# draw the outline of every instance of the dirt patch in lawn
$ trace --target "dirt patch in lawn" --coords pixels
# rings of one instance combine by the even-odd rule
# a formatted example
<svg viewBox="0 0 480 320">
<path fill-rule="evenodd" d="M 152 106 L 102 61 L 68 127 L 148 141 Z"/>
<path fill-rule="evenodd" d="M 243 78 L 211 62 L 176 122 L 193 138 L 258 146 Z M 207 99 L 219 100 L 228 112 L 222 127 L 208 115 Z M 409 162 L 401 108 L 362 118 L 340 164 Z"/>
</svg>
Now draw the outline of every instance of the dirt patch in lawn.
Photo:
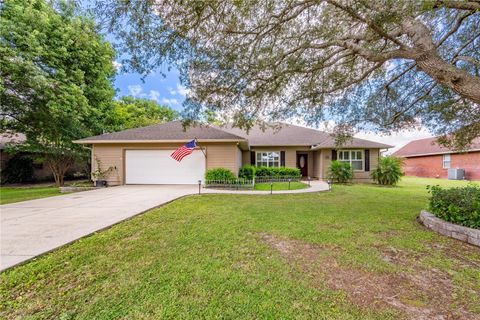
<svg viewBox="0 0 480 320">
<path fill-rule="evenodd" d="M 349 300 L 361 308 L 372 308 L 380 310 L 394 309 L 400 312 L 410 319 L 480 319 L 479 315 L 471 313 L 462 306 L 462 300 L 455 300 L 453 296 L 454 290 L 451 279 L 447 274 L 436 269 L 425 269 L 418 264 L 412 263 L 412 257 L 408 257 L 405 253 L 392 248 L 383 252 L 384 260 L 390 263 L 413 268 L 413 272 L 376 273 L 361 269 L 340 264 L 337 259 L 341 253 L 341 248 L 309 244 L 297 240 L 283 239 L 267 234 L 261 234 L 261 239 L 277 251 L 290 263 L 296 264 L 309 276 L 314 286 L 320 287 L 326 284 L 332 289 L 344 291 Z"/>
</svg>

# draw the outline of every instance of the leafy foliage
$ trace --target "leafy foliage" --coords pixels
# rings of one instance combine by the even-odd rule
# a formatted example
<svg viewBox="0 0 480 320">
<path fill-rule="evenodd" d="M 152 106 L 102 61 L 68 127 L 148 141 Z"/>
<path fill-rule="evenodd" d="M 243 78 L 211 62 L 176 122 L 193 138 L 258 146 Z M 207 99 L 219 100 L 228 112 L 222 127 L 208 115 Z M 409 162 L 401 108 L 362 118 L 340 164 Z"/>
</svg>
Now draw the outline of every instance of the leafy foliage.
<svg viewBox="0 0 480 320">
<path fill-rule="evenodd" d="M 233 173 L 233 172 L 225 168 L 214 168 L 206 171 L 205 176 L 205 181 L 212 180 L 222 181 L 227 180 L 232 180 L 236 179 L 236 177 Z"/>
<path fill-rule="evenodd" d="M 46 163 L 52 171 L 57 185 L 63 185 L 63 179 L 66 172 L 76 160 L 87 157 L 87 150 L 71 141 L 91 135 L 102 133 L 105 126 L 106 115 L 111 112 L 114 90 L 111 83 L 115 72 L 112 62 L 116 53 L 97 31 L 97 27 L 91 19 L 83 17 L 74 3 L 67 1 L 25 0 L 6 0 L 0 6 L 1 21 L 0 26 L 0 72 L 1 130 L 25 133 L 26 141 L 17 150 L 34 153 L 45 154 Z"/>
<path fill-rule="evenodd" d="M 245 165 L 239 169 L 239 178 L 245 178 L 243 179 L 253 180 L 253 179 L 255 176 L 256 170 L 255 166 L 249 165 Z"/>
<path fill-rule="evenodd" d="M 472 184 L 470 186 L 445 189 L 439 186 L 426 186 L 431 195 L 429 202 L 429 209 L 434 215 L 446 221 L 454 223 L 468 227 L 480 229 L 480 187 Z"/>
<path fill-rule="evenodd" d="M 289 167 L 271 167 L 261 166 L 255 168 L 255 176 L 258 177 L 299 177 L 301 173 L 300 170 L 301 169 Z"/>
<path fill-rule="evenodd" d="M 163 106 L 152 100 L 139 98 L 135 98 L 130 96 L 122 97 L 117 101 L 114 102 L 113 112 L 109 115 L 108 124 L 110 130 L 115 131 L 119 131 L 127 129 L 140 127 L 167 122 L 177 119 L 179 116 L 178 112 L 167 106 Z"/>
<path fill-rule="evenodd" d="M 30 182 L 34 181 L 34 171 L 33 162 L 32 158 L 26 155 L 18 154 L 8 160 L 4 168 L 1 172 L 2 180 L 2 184 L 9 183 L 21 183 Z"/>
<path fill-rule="evenodd" d="M 379 184 L 384 185 L 396 185 L 404 174 L 403 174 L 401 166 L 402 162 L 401 158 L 390 156 L 385 157 L 381 157 L 379 161 L 378 167 L 372 171 L 371 175 L 374 180 Z"/>
<path fill-rule="evenodd" d="M 328 170 L 328 178 L 333 181 L 339 183 L 345 183 L 350 182 L 353 178 L 353 170 L 350 164 L 351 163 L 334 160 L 331 163 Z"/>
<path fill-rule="evenodd" d="M 176 63 L 182 73 L 182 80 L 190 90 L 185 114 L 189 117 L 200 117 L 205 106 L 230 118 L 235 125 L 248 128 L 257 120 L 280 120 L 299 115 L 311 123 L 334 119 L 338 124 L 339 133 L 351 134 L 353 130 L 367 129 L 388 132 L 416 126 L 420 122 L 438 134 L 447 134 L 460 147 L 480 135 L 480 78 L 478 69 L 480 58 L 479 36 L 480 24 L 480 5 L 478 1 L 369 1 L 357 0 L 299 1 L 168 1 L 118 0 L 105 2 L 97 0 L 97 12 L 107 19 L 111 31 L 116 33 L 123 39 L 121 46 L 131 54 L 130 67 L 144 74 L 165 63 Z"/>
</svg>

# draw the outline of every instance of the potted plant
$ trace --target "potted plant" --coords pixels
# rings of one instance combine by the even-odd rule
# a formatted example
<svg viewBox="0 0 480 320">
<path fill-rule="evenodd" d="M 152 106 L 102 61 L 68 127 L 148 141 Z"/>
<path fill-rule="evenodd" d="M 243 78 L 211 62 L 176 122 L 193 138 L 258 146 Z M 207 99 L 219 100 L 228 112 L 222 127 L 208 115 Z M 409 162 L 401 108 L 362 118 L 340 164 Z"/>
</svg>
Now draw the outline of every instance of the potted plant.
<svg viewBox="0 0 480 320">
<path fill-rule="evenodd" d="M 97 187 L 106 187 L 107 183 L 106 179 L 109 175 L 115 168 L 114 167 L 110 167 L 105 170 L 102 170 L 102 165 L 100 160 L 96 157 L 95 159 L 97 164 L 96 169 L 91 173 L 92 179 L 95 183 L 96 188 Z"/>
</svg>

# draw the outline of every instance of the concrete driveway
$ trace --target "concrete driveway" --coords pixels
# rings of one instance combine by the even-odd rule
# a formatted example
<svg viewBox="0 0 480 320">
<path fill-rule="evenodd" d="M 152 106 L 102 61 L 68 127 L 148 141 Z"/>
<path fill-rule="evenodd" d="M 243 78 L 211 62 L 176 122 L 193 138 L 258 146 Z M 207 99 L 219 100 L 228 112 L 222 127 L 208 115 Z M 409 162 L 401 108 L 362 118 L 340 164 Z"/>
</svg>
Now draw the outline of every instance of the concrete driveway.
<svg viewBox="0 0 480 320">
<path fill-rule="evenodd" d="M 0 206 L 1 217 L 0 240 L 0 271 L 68 243 L 89 234 L 182 196 L 198 192 L 198 186 L 192 185 L 172 185 L 138 186 L 129 185 L 77 193 L 9 204 Z"/>
</svg>

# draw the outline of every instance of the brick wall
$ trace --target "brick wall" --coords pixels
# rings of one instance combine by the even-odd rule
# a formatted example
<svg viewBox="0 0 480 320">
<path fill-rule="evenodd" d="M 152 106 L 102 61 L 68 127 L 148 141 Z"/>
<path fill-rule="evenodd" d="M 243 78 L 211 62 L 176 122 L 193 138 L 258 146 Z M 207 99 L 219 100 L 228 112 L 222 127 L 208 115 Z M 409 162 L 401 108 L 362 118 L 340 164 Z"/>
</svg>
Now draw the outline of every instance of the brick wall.
<svg viewBox="0 0 480 320">
<path fill-rule="evenodd" d="M 442 167 L 443 155 L 433 155 L 431 156 L 413 157 L 404 159 L 403 170 L 407 176 L 412 176 L 436 178 L 448 178 L 448 169 L 443 169 Z M 451 168 L 460 168 L 465 169 L 466 180 L 480 180 L 480 152 L 470 152 L 472 153 L 458 154 L 451 154 Z"/>
</svg>

